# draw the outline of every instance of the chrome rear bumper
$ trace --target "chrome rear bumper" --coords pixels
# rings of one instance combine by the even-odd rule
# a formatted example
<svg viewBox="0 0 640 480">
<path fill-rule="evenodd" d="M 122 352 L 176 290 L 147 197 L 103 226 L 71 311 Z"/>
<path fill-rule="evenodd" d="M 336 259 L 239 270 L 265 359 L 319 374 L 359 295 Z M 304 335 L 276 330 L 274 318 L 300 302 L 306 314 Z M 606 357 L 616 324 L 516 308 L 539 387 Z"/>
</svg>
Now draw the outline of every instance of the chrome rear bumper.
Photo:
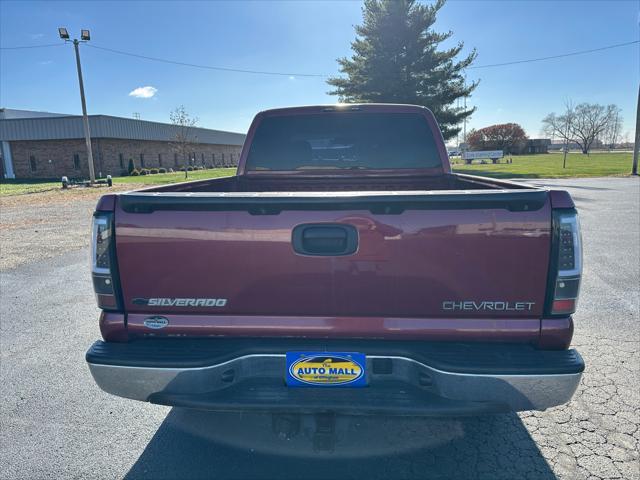
<svg viewBox="0 0 640 480">
<path fill-rule="evenodd" d="M 578 354 L 573 352 L 579 361 L 574 373 L 528 373 L 524 374 L 466 373 L 447 371 L 406 356 L 367 354 L 368 387 L 363 389 L 329 388 L 287 388 L 284 383 L 285 356 L 283 352 L 247 354 L 209 365 L 180 367 L 127 365 L 124 361 L 119 364 L 113 361 L 105 362 L 87 355 L 90 370 L 96 382 L 104 391 L 122 397 L 162 404 L 217 410 L 289 410 L 309 411 L 326 410 L 348 413 L 378 413 L 420 415 L 452 415 L 504 411 L 541 410 L 568 402 L 578 387 L 584 366 Z"/>
</svg>

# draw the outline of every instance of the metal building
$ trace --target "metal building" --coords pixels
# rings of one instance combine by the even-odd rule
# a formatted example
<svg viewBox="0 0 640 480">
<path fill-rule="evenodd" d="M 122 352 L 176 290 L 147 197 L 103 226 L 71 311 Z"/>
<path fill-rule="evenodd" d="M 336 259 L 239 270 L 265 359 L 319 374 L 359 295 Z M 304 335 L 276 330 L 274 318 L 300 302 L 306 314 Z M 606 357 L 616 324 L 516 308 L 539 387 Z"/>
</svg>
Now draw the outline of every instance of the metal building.
<svg viewBox="0 0 640 480">
<path fill-rule="evenodd" d="M 121 175 L 127 173 L 131 165 L 137 168 L 180 168 L 191 165 L 208 167 L 236 165 L 245 138 L 245 134 L 194 127 L 188 128 L 188 152 L 184 147 L 178 148 L 178 139 L 181 133 L 180 127 L 170 124 L 104 115 L 89 115 L 95 171 L 100 175 Z M 3 178 L 59 178 L 64 175 L 73 178 L 88 178 L 88 164 L 81 116 L 32 111 L 4 109 L 0 110 L 0 133 L 1 151 L 0 173 Z"/>
</svg>

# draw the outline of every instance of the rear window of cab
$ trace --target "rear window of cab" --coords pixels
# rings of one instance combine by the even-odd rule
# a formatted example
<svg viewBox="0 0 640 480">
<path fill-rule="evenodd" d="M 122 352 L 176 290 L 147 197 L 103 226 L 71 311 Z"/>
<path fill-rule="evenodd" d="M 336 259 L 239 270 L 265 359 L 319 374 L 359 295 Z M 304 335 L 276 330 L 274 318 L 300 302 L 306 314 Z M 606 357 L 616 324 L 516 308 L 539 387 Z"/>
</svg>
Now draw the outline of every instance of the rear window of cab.
<svg viewBox="0 0 640 480">
<path fill-rule="evenodd" d="M 333 112 L 327 113 L 266 117 L 259 124 L 254 135 L 246 163 L 247 171 L 272 170 L 276 171 L 350 169 L 418 169 L 440 167 L 441 162 L 435 138 L 427 119 L 422 115 L 414 113 L 371 113 Z"/>
</svg>

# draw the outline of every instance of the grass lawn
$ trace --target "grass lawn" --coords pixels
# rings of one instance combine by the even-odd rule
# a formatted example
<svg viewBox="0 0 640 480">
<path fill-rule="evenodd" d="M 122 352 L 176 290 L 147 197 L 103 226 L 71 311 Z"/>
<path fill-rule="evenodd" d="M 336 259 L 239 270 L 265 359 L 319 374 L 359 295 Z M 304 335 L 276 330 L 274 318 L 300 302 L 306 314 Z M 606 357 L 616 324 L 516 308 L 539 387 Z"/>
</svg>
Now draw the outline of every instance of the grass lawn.
<svg viewBox="0 0 640 480">
<path fill-rule="evenodd" d="M 223 168 L 200 170 L 188 172 L 188 177 L 185 181 L 185 172 L 177 172 L 171 173 L 139 176 L 113 177 L 114 184 L 124 184 L 128 183 L 153 185 L 154 184 L 164 184 L 207 179 L 235 175 L 236 167 L 231 168 Z"/>
<path fill-rule="evenodd" d="M 456 159 L 452 167 L 455 172 L 498 178 L 551 178 L 574 177 L 592 177 L 630 174 L 633 155 L 629 152 L 615 153 L 601 153 L 595 152 L 588 156 L 580 153 L 568 153 L 567 158 L 567 167 L 563 170 L 563 153 L 555 153 L 532 155 L 512 156 L 513 163 L 509 164 L 504 163 L 498 164 L 482 164 L 475 163 L 471 165 L 464 165 L 461 160 Z"/>
<path fill-rule="evenodd" d="M 62 183 L 58 182 L 31 180 L 8 180 L 4 179 L 0 181 L 0 196 L 7 196 L 41 192 L 51 190 L 60 189 Z"/>
<path fill-rule="evenodd" d="M 236 168 L 219 168 L 217 169 L 200 170 L 189 172 L 186 181 L 184 172 L 180 172 L 139 176 L 117 177 L 113 178 L 114 185 L 120 185 L 133 184 L 137 186 L 142 184 L 147 185 L 175 183 L 180 182 L 206 179 L 234 175 Z M 10 196 L 54 190 L 62 190 L 60 182 L 33 180 L 12 180 L 4 179 L 0 181 L 0 196 Z"/>
</svg>

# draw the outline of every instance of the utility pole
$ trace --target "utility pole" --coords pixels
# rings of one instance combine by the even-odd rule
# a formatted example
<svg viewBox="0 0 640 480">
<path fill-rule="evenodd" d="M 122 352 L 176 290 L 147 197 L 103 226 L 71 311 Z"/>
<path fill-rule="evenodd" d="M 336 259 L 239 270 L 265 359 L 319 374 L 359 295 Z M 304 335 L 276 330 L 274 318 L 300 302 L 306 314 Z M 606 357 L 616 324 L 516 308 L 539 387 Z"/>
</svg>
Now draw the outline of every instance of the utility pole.
<svg viewBox="0 0 640 480">
<path fill-rule="evenodd" d="M 74 46 L 81 101 L 83 117 L 83 127 L 88 158 L 88 164 L 91 185 L 95 183 L 95 174 L 89 123 L 87 112 L 80 58 L 79 49 L 80 40 L 74 39 L 72 42 Z M 66 41 L 69 41 L 69 35 L 66 28 L 58 28 L 60 38 Z M 86 41 L 90 40 L 89 30 L 81 30 L 81 40 Z"/>
<path fill-rule="evenodd" d="M 636 118 L 636 126 L 635 137 L 633 158 L 632 171 L 632 175 L 638 175 L 638 161 L 640 145 L 640 85 L 639 87 Z"/>
<path fill-rule="evenodd" d="M 465 151 L 466 149 L 467 138 L 466 131 L 467 121 L 467 117 L 465 115 L 463 123 L 463 142 L 465 145 Z M 466 102 L 467 98 L 465 94 L 464 101 L 464 110 L 466 113 L 467 104 Z"/>
<path fill-rule="evenodd" d="M 89 121 L 87 113 L 84 89 L 80 59 L 79 50 L 79 41 L 75 38 L 73 41 L 75 51 L 78 77 L 83 115 L 83 125 L 86 147 L 87 148 L 90 183 L 94 184 L 96 179 L 95 178 L 94 166 L 90 133 Z"/>
<path fill-rule="evenodd" d="M 456 134 L 456 147 L 459 151 L 460 145 L 460 132 L 458 127 L 458 130 Z M 457 101 L 457 109 L 459 112 L 460 108 L 460 99 L 458 96 Z M 459 123 L 456 125 L 459 126 Z"/>
<path fill-rule="evenodd" d="M 563 159 L 563 169 L 567 168 L 566 167 L 566 162 L 568 150 L 568 137 L 569 125 L 570 121 L 568 117 L 565 129 L 564 141 L 565 140 L 563 151 L 564 154 Z"/>
<path fill-rule="evenodd" d="M 467 116 L 465 116 L 463 120 L 463 141 L 464 147 L 461 151 L 466 151 L 467 149 L 467 137 L 466 133 L 467 121 Z M 467 105 L 467 95 L 466 92 L 464 96 L 463 103 L 464 110 L 466 113 Z M 463 83 L 464 88 L 466 91 L 466 71 L 464 74 Z"/>
</svg>

